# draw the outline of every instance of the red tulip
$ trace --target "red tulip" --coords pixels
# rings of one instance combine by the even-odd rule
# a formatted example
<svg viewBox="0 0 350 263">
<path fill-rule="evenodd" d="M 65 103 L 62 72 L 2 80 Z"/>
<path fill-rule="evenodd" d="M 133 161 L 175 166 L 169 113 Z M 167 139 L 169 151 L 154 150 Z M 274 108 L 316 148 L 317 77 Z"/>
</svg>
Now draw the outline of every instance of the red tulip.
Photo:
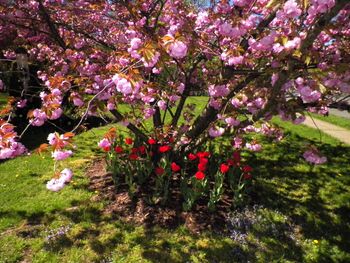
<svg viewBox="0 0 350 263">
<path fill-rule="evenodd" d="M 138 148 L 138 149 L 141 154 L 144 154 L 146 151 L 146 147 L 143 145 Z"/>
<path fill-rule="evenodd" d="M 181 167 L 174 162 L 173 163 L 172 161 L 171 168 L 173 172 L 177 172 L 181 170 Z"/>
<path fill-rule="evenodd" d="M 244 179 L 247 180 L 251 179 L 252 177 L 253 176 L 249 173 L 244 173 L 243 176 Z"/>
<path fill-rule="evenodd" d="M 236 162 L 234 160 L 230 159 L 228 161 L 227 159 L 227 164 L 230 166 L 235 166 L 236 164 Z"/>
<path fill-rule="evenodd" d="M 152 138 L 151 137 L 148 141 L 148 144 L 152 145 L 156 144 L 156 140 Z"/>
<path fill-rule="evenodd" d="M 199 163 L 207 165 L 206 164 L 208 163 L 208 159 L 206 158 L 200 158 L 199 161 Z"/>
<path fill-rule="evenodd" d="M 254 169 L 248 165 L 244 165 L 246 166 L 243 166 L 243 170 L 245 173 L 250 172 Z"/>
<path fill-rule="evenodd" d="M 206 158 L 210 156 L 210 153 L 208 152 L 198 152 L 197 155 L 199 158 Z"/>
<path fill-rule="evenodd" d="M 136 148 L 132 148 L 131 150 L 132 154 L 134 154 L 138 153 L 138 149 Z"/>
<path fill-rule="evenodd" d="M 221 173 L 225 174 L 226 173 L 228 172 L 230 168 L 229 165 L 223 163 L 222 165 L 221 163 L 220 169 Z"/>
<path fill-rule="evenodd" d="M 132 160 L 137 160 L 138 159 L 138 155 L 134 153 L 133 153 L 129 155 L 129 158 Z"/>
<path fill-rule="evenodd" d="M 194 160 L 198 157 L 197 156 L 191 153 L 188 155 L 189 160 L 193 161 Z"/>
<path fill-rule="evenodd" d="M 236 151 L 233 153 L 233 158 L 236 163 L 239 163 L 241 159 L 240 152 Z"/>
<path fill-rule="evenodd" d="M 109 152 L 111 148 L 110 146 L 105 146 L 107 147 L 103 147 L 103 149 L 105 152 Z"/>
<path fill-rule="evenodd" d="M 205 178 L 205 174 L 201 171 L 198 171 L 195 175 L 196 179 L 201 180 L 203 180 Z"/>
<path fill-rule="evenodd" d="M 199 163 L 198 166 L 198 170 L 201 171 L 205 171 L 207 167 L 206 163 Z"/>
<path fill-rule="evenodd" d="M 116 153 L 120 154 L 123 153 L 123 148 L 120 146 L 116 146 L 114 149 Z"/>
<path fill-rule="evenodd" d="M 159 152 L 162 153 L 168 152 L 171 148 L 171 147 L 167 145 L 164 145 L 159 147 Z"/>
<path fill-rule="evenodd" d="M 165 170 L 161 167 L 157 167 L 156 169 L 155 167 L 155 171 L 156 175 L 160 176 L 161 175 L 163 174 Z"/>
<path fill-rule="evenodd" d="M 132 138 L 125 138 L 125 143 L 129 145 L 131 145 L 133 142 Z"/>
</svg>

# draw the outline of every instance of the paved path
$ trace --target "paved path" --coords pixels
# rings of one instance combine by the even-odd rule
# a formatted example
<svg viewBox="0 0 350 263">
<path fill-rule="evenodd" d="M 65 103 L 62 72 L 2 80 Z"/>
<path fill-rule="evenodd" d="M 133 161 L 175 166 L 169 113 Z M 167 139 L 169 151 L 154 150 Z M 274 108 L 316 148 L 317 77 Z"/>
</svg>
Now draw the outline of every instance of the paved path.
<svg viewBox="0 0 350 263">
<path fill-rule="evenodd" d="M 347 143 L 345 144 L 350 144 L 350 130 L 322 121 L 314 118 L 312 119 L 308 116 L 306 116 L 306 119 L 303 124 L 310 127 L 314 128 L 319 129 L 325 133 L 337 139 L 342 142 Z"/>
<path fill-rule="evenodd" d="M 350 113 L 347 111 L 343 111 L 336 109 L 329 109 L 330 114 L 331 114 L 341 117 L 345 118 L 350 119 Z"/>
</svg>

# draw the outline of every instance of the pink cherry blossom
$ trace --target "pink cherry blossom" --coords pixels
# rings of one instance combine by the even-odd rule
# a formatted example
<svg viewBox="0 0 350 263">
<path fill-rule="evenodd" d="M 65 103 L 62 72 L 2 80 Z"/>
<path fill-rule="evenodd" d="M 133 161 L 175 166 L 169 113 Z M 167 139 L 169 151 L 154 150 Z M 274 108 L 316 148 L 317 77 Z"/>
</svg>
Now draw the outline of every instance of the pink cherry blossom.
<svg viewBox="0 0 350 263">
<path fill-rule="evenodd" d="M 171 56 L 175 58 L 180 59 L 184 58 L 187 54 L 188 48 L 186 44 L 184 42 L 180 41 L 176 41 L 170 45 L 170 50 L 169 52 L 170 56 Z"/>
<path fill-rule="evenodd" d="M 209 101 L 209 105 L 213 108 L 217 110 L 219 110 L 221 106 L 221 104 L 220 100 L 218 100 L 211 98 Z"/>
<path fill-rule="evenodd" d="M 284 18 L 296 18 L 300 16 L 302 12 L 302 11 L 299 7 L 295 0 L 287 0 L 289 1 L 285 2 L 283 9 L 283 15 L 279 14 L 278 16 L 282 16 Z"/>
<path fill-rule="evenodd" d="M 305 120 L 306 119 L 305 115 L 301 114 L 296 114 L 296 117 L 293 121 L 293 123 L 297 125 L 303 123 Z"/>
<path fill-rule="evenodd" d="M 253 0 L 235 0 L 234 2 L 234 6 L 235 5 L 242 7 L 247 6 L 251 4 Z"/>
<path fill-rule="evenodd" d="M 82 107 L 84 104 L 84 103 L 81 98 L 77 97 L 74 97 L 73 100 L 73 104 L 78 107 Z"/>
<path fill-rule="evenodd" d="M 230 117 L 226 118 L 225 117 L 225 122 L 230 126 L 238 126 L 240 123 L 240 121 L 234 118 Z"/>
<path fill-rule="evenodd" d="M 22 108 L 26 107 L 27 103 L 27 99 L 23 99 L 19 101 L 18 101 L 16 105 L 18 108 Z"/>
<path fill-rule="evenodd" d="M 287 41 L 287 42 L 284 46 L 286 50 L 290 50 L 299 48 L 301 43 L 301 41 L 300 37 L 296 37 L 291 40 Z"/>
<path fill-rule="evenodd" d="M 59 191 L 64 188 L 65 185 L 63 180 L 57 179 L 54 178 L 47 182 L 46 187 L 49 190 L 55 192 Z"/>
<path fill-rule="evenodd" d="M 224 36 L 230 36 L 231 32 L 232 32 L 233 28 L 231 24 L 224 22 L 226 23 L 221 24 L 219 27 L 219 33 Z"/>
<path fill-rule="evenodd" d="M 320 92 L 316 90 L 312 90 L 309 86 L 299 86 L 298 89 L 300 95 L 304 103 L 309 103 L 317 101 L 321 97 L 321 93 Z"/>
<path fill-rule="evenodd" d="M 243 144 L 243 139 L 240 137 L 235 137 L 233 141 L 233 147 L 237 149 L 238 149 L 242 148 Z"/>
<path fill-rule="evenodd" d="M 145 120 L 146 119 L 148 119 L 154 115 L 156 110 L 153 108 L 147 108 L 143 110 Z"/>
<path fill-rule="evenodd" d="M 47 138 L 48 141 L 50 145 L 55 145 L 53 144 L 57 143 L 56 133 L 50 133 Z"/>
<path fill-rule="evenodd" d="M 0 149 L 0 160 L 4 159 L 13 158 L 14 154 L 15 151 L 13 149 L 7 148 L 3 148 L 5 149 Z"/>
<path fill-rule="evenodd" d="M 208 89 L 209 93 L 210 96 L 215 98 L 216 97 L 224 97 L 228 95 L 230 91 L 226 85 L 220 85 L 216 86 L 214 85 L 210 85 Z"/>
<path fill-rule="evenodd" d="M 314 164 L 322 164 L 326 162 L 327 162 L 327 158 L 325 156 L 321 156 L 317 150 L 313 149 L 312 149 L 304 152 L 303 156 L 307 162 Z"/>
<path fill-rule="evenodd" d="M 181 84 L 177 87 L 177 91 L 181 94 L 184 92 L 185 86 L 183 83 L 179 83 Z"/>
<path fill-rule="evenodd" d="M 215 138 L 216 137 L 222 136 L 225 131 L 225 129 L 220 127 L 211 127 L 209 130 L 209 134 L 210 136 Z"/>
<path fill-rule="evenodd" d="M 62 170 L 60 174 L 60 178 L 59 179 L 65 182 L 70 182 L 72 179 L 73 173 L 70 169 L 66 168 Z"/>
<path fill-rule="evenodd" d="M 158 107 L 162 110 L 166 110 L 167 108 L 167 103 L 163 100 L 159 100 L 157 103 Z"/>
<path fill-rule="evenodd" d="M 258 152 L 262 150 L 262 146 L 260 144 L 256 143 L 246 143 L 245 147 L 250 150 L 255 151 L 253 152 Z"/>
<path fill-rule="evenodd" d="M 70 150 L 54 150 L 56 151 L 52 152 L 52 157 L 57 161 L 65 160 L 66 159 L 72 155 L 74 153 Z"/>
<path fill-rule="evenodd" d="M 117 85 L 117 90 L 125 95 L 128 95 L 132 93 L 133 91 L 132 87 L 130 82 L 124 78 L 122 78 L 118 80 Z"/>
<path fill-rule="evenodd" d="M 34 119 L 31 119 L 30 121 L 31 125 L 36 126 L 42 126 L 47 119 L 47 117 L 46 113 L 39 109 L 35 109 L 33 112 Z"/>
<path fill-rule="evenodd" d="M 99 147 L 105 149 L 105 148 L 109 148 L 111 147 L 111 143 L 110 142 L 107 138 L 103 138 L 98 144 Z"/>
<path fill-rule="evenodd" d="M 131 38 L 130 45 L 131 50 L 136 50 L 140 48 L 142 44 L 142 42 L 140 38 L 133 38 L 132 40 Z"/>
<path fill-rule="evenodd" d="M 228 60 L 228 65 L 239 65 L 243 64 L 244 61 L 244 57 L 242 56 L 238 56 L 236 57 L 230 57 Z"/>
<path fill-rule="evenodd" d="M 62 115 L 63 111 L 61 108 L 58 108 L 54 110 L 49 118 L 50 120 L 54 120 L 57 119 Z"/>
</svg>

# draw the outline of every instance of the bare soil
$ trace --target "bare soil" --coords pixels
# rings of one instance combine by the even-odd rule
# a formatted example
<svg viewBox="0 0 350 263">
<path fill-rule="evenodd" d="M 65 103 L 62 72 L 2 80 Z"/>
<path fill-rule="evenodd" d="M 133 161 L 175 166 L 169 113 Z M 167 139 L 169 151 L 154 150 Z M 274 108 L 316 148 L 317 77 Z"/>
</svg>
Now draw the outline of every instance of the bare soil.
<svg viewBox="0 0 350 263">
<path fill-rule="evenodd" d="M 129 197 L 126 185 L 121 185 L 116 189 L 113 182 L 112 175 L 106 172 L 104 160 L 95 160 L 86 172 L 90 180 L 90 190 L 95 191 L 96 195 L 93 197 L 94 201 L 108 201 L 104 209 L 104 213 L 112 216 L 117 219 L 132 223 L 149 227 L 157 225 L 169 229 L 177 228 L 176 227 L 184 224 L 192 233 L 199 233 L 205 230 L 210 230 L 218 233 L 222 233 L 226 231 L 226 222 L 228 214 L 230 210 L 230 203 L 227 197 L 218 204 L 215 212 L 209 212 L 205 201 L 195 206 L 191 211 L 187 212 L 182 211 L 182 199 L 178 189 L 173 190 L 165 207 L 159 204 L 155 205 L 147 201 L 150 195 L 150 189 L 138 189 L 133 199 Z"/>
</svg>

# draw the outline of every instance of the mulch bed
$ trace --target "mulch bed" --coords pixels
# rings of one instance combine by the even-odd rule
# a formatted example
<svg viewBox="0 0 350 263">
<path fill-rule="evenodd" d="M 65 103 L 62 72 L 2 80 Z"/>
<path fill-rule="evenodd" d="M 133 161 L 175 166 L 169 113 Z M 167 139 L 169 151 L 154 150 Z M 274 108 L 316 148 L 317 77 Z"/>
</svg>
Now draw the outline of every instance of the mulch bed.
<svg viewBox="0 0 350 263">
<path fill-rule="evenodd" d="M 94 201 L 108 200 L 107 205 L 104 209 L 104 213 L 113 216 L 126 222 L 149 227 L 156 225 L 170 229 L 176 228 L 177 226 L 184 225 L 193 233 L 199 233 L 205 230 L 210 230 L 219 233 L 226 232 L 226 224 L 227 216 L 230 210 L 230 202 L 225 200 L 219 203 L 215 212 L 209 212 L 206 204 L 203 199 L 203 204 L 197 204 L 190 212 L 182 212 L 182 200 L 179 191 L 175 190 L 171 193 L 170 198 L 166 206 L 156 205 L 152 205 L 147 202 L 147 190 L 138 190 L 133 199 L 128 196 L 126 185 L 120 185 L 116 191 L 111 174 L 107 173 L 105 167 L 105 162 L 102 160 L 95 160 L 86 172 L 90 180 L 90 190 L 97 191 L 98 194 L 93 197 Z"/>
</svg>

